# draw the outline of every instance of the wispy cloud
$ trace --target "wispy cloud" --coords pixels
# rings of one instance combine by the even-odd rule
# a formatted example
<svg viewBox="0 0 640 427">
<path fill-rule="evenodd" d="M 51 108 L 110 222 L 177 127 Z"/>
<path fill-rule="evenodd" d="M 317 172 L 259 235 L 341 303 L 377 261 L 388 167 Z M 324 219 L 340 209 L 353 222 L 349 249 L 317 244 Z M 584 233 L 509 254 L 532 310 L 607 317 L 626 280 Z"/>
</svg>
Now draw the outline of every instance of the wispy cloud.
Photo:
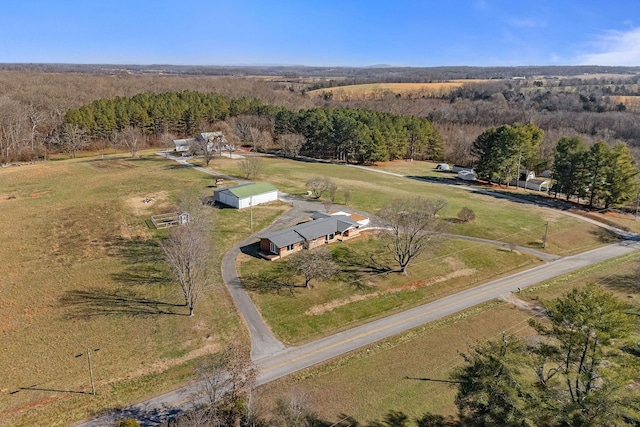
<svg viewBox="0 0 640 427">
<path fill-rule="evenodd" d="M 577 60 L 578 63 L 586 65 L 636 66 L 640 66 L 640 26 L 627 31 L 610 31 L 600 37 L 593 43 L 595 52 L 581 55 Z"/>
<path fill-rule="evenodd" d="M 547 25 L 546 21 L 541 20 L 533 18 L 520 19 L 518 18 L 513 18 L 507 21 L 510 26 L 524 28 L 537 28 L 546 27 Z"/>
</svg>

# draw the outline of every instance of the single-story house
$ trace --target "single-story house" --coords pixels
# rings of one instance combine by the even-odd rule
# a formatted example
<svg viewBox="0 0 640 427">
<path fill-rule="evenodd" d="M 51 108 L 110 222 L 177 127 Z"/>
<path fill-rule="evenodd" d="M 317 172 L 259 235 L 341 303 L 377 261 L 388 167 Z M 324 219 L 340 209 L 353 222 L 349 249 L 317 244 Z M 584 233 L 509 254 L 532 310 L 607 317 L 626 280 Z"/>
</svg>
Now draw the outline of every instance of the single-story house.
<svg viewBox="0 0 640 427">
<path fill-rule="evenodd" d="M 473 168 L 471 167 L 462 166 L 458 165 L 453 165 L 452 171 L 455 173 L 457 173 L 463 170 L 473 170 Z"/>
<path fill-rule="evenodd" d="M 172 141 L 175 145 L 175 152 L 187 153 L 196 149 L 196 142 L 206 142 L 207 149 L 209 152 L 225 150 L 228 151 L 234 151 L 235 149 L 233 145 L 229 145 L 222 132 L 203 132 L 198 135 L 197 138 L 177 139 Z"/>
<path fill-rule="evenodd" d="M 234 151 L 235 149 L 233 145 L 229 145 L 227 141 L 222 132 L 219 131 L 215 132 L 203 132 L 198 135 L 197 140 L 203 142 L 207 142 L 207 151 L 212 152 L 225 150 L 228 151 Z"/>
<path fill-rule="evenodd" d="M 305 249 L 310 249 L 339 240 L 344 240 L 359 235 L 361 224 L 353 219 L 349 214 L 343 215 L 336 215 L 316 213 L 313 220 L 296 225 L 286 229 L 260 236 L 260 255 L 269 260 L 281 258 Z"/>
<path fill-rule="evenodd" d="M 195 141 L 195 139 L 191 138 L 187 138 L 189 139 L 181 139 L 173 140 L 175 147 L 174 151 L 177 152 L 184 153 L 188 153 L 190 150 L 191 146 Z"/>
<path fill-rule="evenodd" d="M 516 182 L 515 178 L 509 184 L 521 188 L 529 189 L 537 191 L 548 191 L 550 183 L 549 180 L 545 179 L 536 178 L 534 171 L 530 171 L 521 174 L 520 179 Z"/>
<path fill-rule="evenodd" d="M 450 171 L 451 169 L 448 163 L 438 163 L 435 168 L 435 170 L 442 171 Z"/>
<path fill-rule="evenodd" d="M 258 183 L 243 184 L 214 191 L 214 201 L 239 209 L 266 203 L 277 200 L 278 198 L 278 189 L 271 184 L 266 182 Z"/>
<path fill-rule="evenodd" d="M 475 171 L 472 169 L 460 169 L 457 174 L 457 178 L 467 181 L 475 181 L 477 178 Z"/>
</svg>

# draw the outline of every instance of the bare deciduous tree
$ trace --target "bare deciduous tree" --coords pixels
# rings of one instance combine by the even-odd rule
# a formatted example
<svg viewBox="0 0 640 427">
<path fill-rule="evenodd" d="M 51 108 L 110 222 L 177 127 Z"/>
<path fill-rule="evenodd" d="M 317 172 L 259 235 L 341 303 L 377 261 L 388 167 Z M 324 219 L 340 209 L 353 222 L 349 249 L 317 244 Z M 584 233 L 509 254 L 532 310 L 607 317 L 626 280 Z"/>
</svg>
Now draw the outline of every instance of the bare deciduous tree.
<svg viewBox="0 0 640 427">
<path fill-rule="evenodd" d="M 303 250 L 292 255 L 287 262 L 287 267 L 294 273 L 304 276 L 305 280 L 304 287 L 309 289 L 311 280 L 316 279 L 326 279 L 337 273 L 339 269 L 337 265 L 333 260 L 332 254 L 325 246 L 310 250 Z"/>
<path fill-rule="evenodd" d="M 281 148 L 282 152 L 285 156 L 297 157 L 299 155 L 300 151 L 306 140 L 306 139 L 303 135 L 294 133 L 286 133 L 282 134 L 278 137 L 278 141 Z"/>
<path fill-rule="evenodd" d="M 145 137 L 140 129 L 130 126 L 117 133 L 115 141 L 116 140 L 117 144 L 129 150 L 131 154 L 131 157 L 136 157 L 138 150 L 144 146 L 145 142 Z"/>
<path fill-rule="evenodd" d="M 199 370 L 200 382 L 200 393 L 206 400 L 205 411 L 207 415 L 209 425 L 217 426 L 240 425 L 241 420 L 249 418 L 248 409 L 249 409 L 251 393 L 256 384 L 257 371 L 250 359 L 249 353 L 234 343 L 222 353 L 210 357 Z"/>
<path fill-rule="evenodd" d="M 346 207 L 349 203 L 351 198 L 351 191 L 348 187 L 343 190 L 344 204 Z"/>
<path fill-rule="evenodd" d="M 264 163 L 260 157 L 252 156 L 248 156 L 240 161 L 239 165 L 242 172 L 247 179 L 257 179 L 262 172 L 264 168 Z"/>
<path fill-rule="evenodd" d="M 403 274 L 407 274 L 407 268 L 410 263 L 441 239 L 447 225 L 438 218 L 438 214 L 447 204 L 445 200 L 432 201 L 418 198 L 412 199 L 397 199 L 381 210 L 379 215 L 389 229 L 383 233 L 383 240 L 387 248 L 391 251 Z"/>
<path fill-rule="evenodd" d="M 167 240 L 160 242 L 166 260 L 181 287 L 185 302 L 189 310 L 189 316 L 193 316 L 196 304 L 201 294 L 211 283 L 210 261 L 212 256 L 212 247 L 209 236 L 210 232 L 208 223 L 200 206 L 196 207 L 195 203 L 189 212 L 191 219 L 189 223 L 169 229 Z"/>
<path fill-rule="evenodd" d="M 335 186 L 337 187 L 334 181 L 327 177 L 316 176 L 316 177 L 309 179 L 306 184 L 306 188 L 311 191 L 313 199 L 319 199 L 326 191 Z"/>
<path fill-rule="evenodd" d="M 88 145 L 88 139 L 84 130 L 76 125 L 70 124 L 65 124 L 56 140 L 71 157 L 72 158 L 76 158 L 77 152 Z"/>
<path fill-rule="evenodd" d="M 467 223 L 473 221 L 475 218 L 475 214 L 473 210 L 465 206 L 457 213 L 457 217 L 460 222 Z"/>
<path fill-rule="evenodd" d="M 277 400 L 272 422 L 278 427 L 289 427 L 293 426 L 300 427 L 310 427 L 315 425 L 316 417 L 312 409 L 311 398 L 308 393 L 303 390 L 292 390 L 287 399 L 281 398 Z"/>
</svg>

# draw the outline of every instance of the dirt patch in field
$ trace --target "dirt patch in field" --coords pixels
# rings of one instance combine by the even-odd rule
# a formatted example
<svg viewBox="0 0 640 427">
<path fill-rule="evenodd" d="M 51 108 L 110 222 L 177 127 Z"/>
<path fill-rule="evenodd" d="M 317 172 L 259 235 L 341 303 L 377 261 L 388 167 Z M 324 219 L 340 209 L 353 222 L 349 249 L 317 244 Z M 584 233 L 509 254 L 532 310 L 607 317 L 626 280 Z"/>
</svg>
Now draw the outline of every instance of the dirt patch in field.
<svg viewBox="0 0 640 427">
<path fill-rule="evenodd" d="M 477 269 L 459 269 L 451 273 L 424 281 L 417 281 L 383 291 L 379 291 L 363 295 L 355 295 L 351 297 L 343 299 L 331 301 L 330 302 L 314 306 L 307 310 L 304 314 L 311 316 L 315 316 L 320 315 L 346 305 L 356 302 L 404 291 L 414 291 L 421 288 L 455 278 L 469 276 L 474 274 Z"/>
<path fill-rule="evenodd" d="M 501 296 L 500 299 L 512 304 L 517 307 L 521 309 L 531 313 L 537 316 L 544 316 L 545 312 L 544 308 L 539 304 L 535 304 L 521 299 L 513 293 L 509 293 Z"/>
<path fill-rule="evenodd" d="M 131 379 L 140 377 L 151 374 L 158 374 L 167 370 L 172 367 L 180 365 L 186 362 L 203 356 L 220 352 L 222 348 L 219 344 L 207 344 L 207 345 L 192 351 L 181 357 L 161 360 L 132 372 L 124 378 L 115 379 L 103 382 L 106 384 L 117 382 L 126 379 Z"/>
<path fill-rule="evenodd" d="M 85 163 L 89 167 L 100 170 L 114 170 L 129 169 L 137 167 L 136 163 L 120 158 L 102 158 L 100 159 L 90 160 Z"/>
<path fill-rule="evenodd" d="M 166 202 L 168 194 L 165 190 L 160 192 L 133 196 L 125 200 L 126 205 L 131 209 L 133 213 L 137 216 L 149 215 L 155 207 Z"/>
</svg>

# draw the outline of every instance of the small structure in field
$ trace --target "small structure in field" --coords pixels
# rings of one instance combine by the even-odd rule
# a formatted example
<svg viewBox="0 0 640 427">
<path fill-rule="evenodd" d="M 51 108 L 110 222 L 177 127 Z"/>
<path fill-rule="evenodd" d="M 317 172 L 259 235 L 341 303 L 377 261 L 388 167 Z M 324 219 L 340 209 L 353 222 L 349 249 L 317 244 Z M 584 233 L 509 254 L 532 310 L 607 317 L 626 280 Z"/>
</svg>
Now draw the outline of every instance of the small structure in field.
<svg viewBox="0 0 640 427">
<path fill-rule="evenodd" d="M 182 225 L 186 224 L 190 221 L 190 217 L 189 213 L 185 212 L 174 212 L 172 213 L 155 215 L 151 217 L 152 222 L 157 229 L 167 228 L 178 225 Z"/>
<path fill-rule="evenodd" d="M 451 171 L 449 164 L 445 163 L 438 163 L 435 168 L 435 170 L 442 171 Z"/>
<path fill-rule="evenodd" d="M 191 147 L 195 141 L 195 139 L 191 138 L 187 139 L 179 139 L 173 140 L 173 142 L 175 146 L 174 151 L 183 155 L 187 155 L 190 151 Z"/>
<path fill-rule="evenodd" d="M 341 241 L 355 237 L 359 235 L 363 223 L 368 223 L 368 218 L 340 212 L 333 214 L 327 214 L 318 212 L 313 215 L 313 220 L 282 230 L 264 235 L 260 237 L 260 255 L 269 260 L 278 259 L 302 250 L 309 250 L 319 246 L 337 241 Z"/>
<path fill-rule="evenodd" d="M 521 174 L 519 181 L 514 179 L 509 184 L 515 186 L 522 188 L 538 191 L 549 191 L 550 183 L 548 179 L 544 179 L 536 178 L 534 171 L 530 171 Z"/>
<path fill-rule="evenodd" d="M 475 181 L 477 178 L 475 171 L 472 169 L 461 169 L 457 174 L 457 178 L 467 181 Z"/>
<path fill-rule="evenodd" d="M 270 202 L 278 199 L 278 189 L 271 184 L 266 182 L 251 184 L 243 184 L 214 191 L 214 198 L 215 202 L 221 203 L 235 208 L 240 209 Z"/>
</svg>

